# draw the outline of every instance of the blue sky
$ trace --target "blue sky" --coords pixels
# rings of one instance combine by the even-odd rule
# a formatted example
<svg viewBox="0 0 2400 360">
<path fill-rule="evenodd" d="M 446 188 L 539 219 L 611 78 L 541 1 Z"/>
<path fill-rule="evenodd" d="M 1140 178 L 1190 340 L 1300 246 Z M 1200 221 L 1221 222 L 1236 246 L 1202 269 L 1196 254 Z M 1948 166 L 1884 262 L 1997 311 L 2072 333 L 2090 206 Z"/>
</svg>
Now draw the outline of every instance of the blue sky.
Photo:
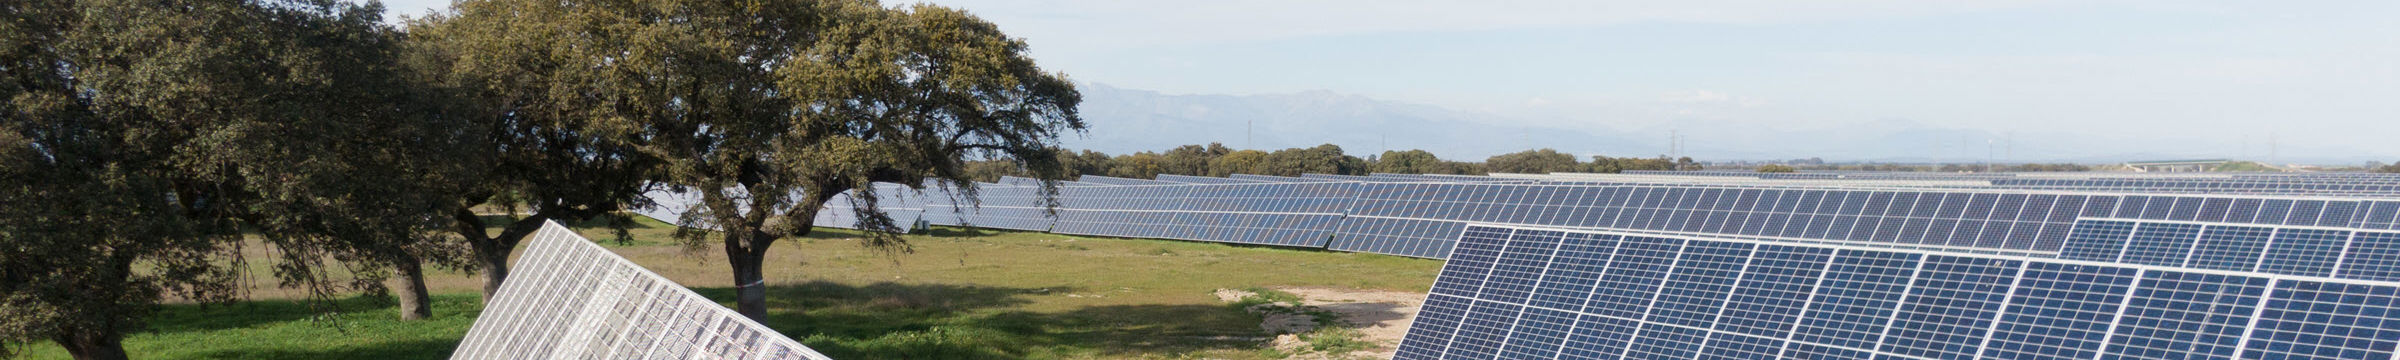
<svg viewBox="0 0 2400 360">
<path fill-rule="evenodd" d="M 1999 133 L 2082 133 L 2227 144 L 2221 156 L 2240 156 L 2232 147 L 2261 148 L 2271 132 L 2293 152 L 2312 146 L 2400 158 L 2400 148 L 2388 140 L 2400 132 L 2400 20 L 2400 1 L 2211 2 L 2207 1 L 1928 1 L 1915 0 L 1473 1 L 1242 0 L 1169 2 L 1092 0 L 932 0 L 936 4 L 967 9 L 1026 39 L 1043 65 L 1082 81 L 1184 94 L 1263 94 L 1323 90 L 1490 113 L 1515 125 L 1642 133 L 1681 129 L 1702 147 L 1712 132 L 1823 129 L 1898 122 Z M 396 12 L 447 2 L 388 2 Z"/>
</svg>

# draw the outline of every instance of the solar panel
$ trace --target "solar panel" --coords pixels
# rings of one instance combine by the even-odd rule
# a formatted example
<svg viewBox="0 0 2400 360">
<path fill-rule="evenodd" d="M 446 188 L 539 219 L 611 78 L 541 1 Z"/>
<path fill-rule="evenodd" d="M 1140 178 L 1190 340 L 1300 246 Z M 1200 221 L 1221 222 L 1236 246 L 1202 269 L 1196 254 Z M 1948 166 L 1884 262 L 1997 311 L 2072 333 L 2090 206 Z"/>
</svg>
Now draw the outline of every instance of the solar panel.
<svg viewBox="0 0 2400 360">
<path fill-rule="evenodd" d="M 2090 359 L 2095 357 L 2099 348 L 2137 277 L 2138 269 L 2070 264 L 2036 262 L 2028 265 L 2009 299 L 2008 307 L 1981 351 L 1980 358 L 2023 359 Z"/>
<path fill-rule="evenodd" d="M 2400 303 L 2400 288 L 2384 285 L 2345 284 L 2309 281 L 2280 280 L 2276 282 L 2273 296 L 2262 310 L 2241 359 L 2390 359 L 2400 335 L 2400 320 L 2393 320 L 2400 310 L 2394 306 Z"/>
<path fill-rule="evenodd" d="M 1464 230 L 1395 359 L 1593 358 L 1598 359 L 1696 358 L 1707 359 L 2389 359 L 2400 339 L 2400 322 L 2386 321 L 2400 311 L 2400 284 L 2312 275 L 2254 275 L 2167 265 L 1839 245 L 1473 224 Z M 2255 226 L 2229 226 L 2225 232 L 2211 232 L 2217 225 L 2199 224 L 2186 238 L 2228 242 L 2262 230 Z M 2117 222 L 2139 228 L 2152 222 Z"/>
<path fill-rule="evenodd" d="M 2249 327 L 2249 320 L 2266 289 L 2268 278 L 2218 274 L 2165 271 L 2145 271 L 2108 341 L 2103 359 L 2230 359 L 2242 338 L 2241 333 Z"/>
<path fill-rule="evenodd" d="M 514 267 L 512 277 L 492 297 L 451 356 L 455 359 L 709 358 L 720 359 L 823 359 L 827 357 L 688 289 L 647 270 L 595 244 L 556 222 L 549 222 L 531 236 Z"/>
</svg>

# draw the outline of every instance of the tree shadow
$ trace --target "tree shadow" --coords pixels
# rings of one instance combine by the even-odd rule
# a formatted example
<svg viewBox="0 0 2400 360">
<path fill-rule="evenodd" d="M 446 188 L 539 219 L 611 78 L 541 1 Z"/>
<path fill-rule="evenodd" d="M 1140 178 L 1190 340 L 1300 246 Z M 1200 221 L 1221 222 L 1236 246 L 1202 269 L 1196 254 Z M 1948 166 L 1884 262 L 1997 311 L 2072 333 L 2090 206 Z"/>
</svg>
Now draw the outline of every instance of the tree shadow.
<svg viewBox="0 0 2400 360">
<path fill-rule="evenodd" d="M 457 338 L 448 340 L 418 340 L 412 341 L 378 342 L 365 345 L 325 349 L 304 350 L 300 349 L 276 349 L 225 351 L 195 355 L 193 359 L 247 359 L 274 360 L 280 359 L 303 360 L 344 359 L 443 359 L 449 357 L 460 342 Z"/>
<path fill-rule="evenodd" d="M 254 327 L 268 324 L 307 320 L 349 313 L 384 311 L 398 305 L 394 299 L 384 297 L 353 296 L 326 302 L 312 303 L 306 300 L 261 299 L 212 304 L 163 304 L 148 322 L 147 332 L 162 333 L 203 332 Z"/>
<path fill-rule="evenodd" d="M 821 282 L 769 287 L 769 327 L 837 359 L 990 359 L 1149 356 L 1215 350 L 1253 351 L 1268 337 L 1256 327 L 1260 318 L 1226 305 L 1128 305 L 1094 306 L 1060 312 L 1039 312 L 1014 309 L 1040 296 L 1064 296 L 1081 292 L 1071 287 L 1023 288 L 920 284 L 879 283 L 860 286 Z M 734 291 L 729 288 L 694 288 L 700 294 L 721 302 L 732 302 Z"/>
<path fill-rule="evenodd" d="M 997 235 L 1002 232 L 987 229 L 962 227 L 936 226 L 926 230 L 925 235 L 935 237 L 980 237 Z"/>
</svg>

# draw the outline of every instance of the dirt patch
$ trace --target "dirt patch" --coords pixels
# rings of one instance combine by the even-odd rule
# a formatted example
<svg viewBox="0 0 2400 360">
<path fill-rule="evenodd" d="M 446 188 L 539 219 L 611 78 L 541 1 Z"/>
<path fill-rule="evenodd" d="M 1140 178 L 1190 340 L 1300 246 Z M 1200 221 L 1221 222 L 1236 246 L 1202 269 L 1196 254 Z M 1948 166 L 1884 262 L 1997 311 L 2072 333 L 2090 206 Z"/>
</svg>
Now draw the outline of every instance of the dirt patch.
<svg viewBox="0 0 2400 360">
<path fill-rule="evenodd" d="M 1371 348 L 1351 353 L 1355 357 L 1386 359 L 1396 356 L 1396 347 L 1405 334 L 1426 295 L 1421 293 L 1391 291 L 1326 288 L 1277 288 L 1277 290 L 1300 296 L 1304 305 L 1339 314 L 1343 325 L 1357 329 L 1361 334 L 1361 339 L 1375 345 Z"/>
<path fill-rule="evenodd" d="M 1263 315 L 1262 330 L 1277 335 L 1268 345 L 1287 354 L 1296 354 L 1291 359 L 1377 359 L 1394 357 L 1398 343 L 1403 338 L 1425 295 L 1421 293 L 1330 288 L 1274 288 L 1272 292 L 1288 293 L 1298 298 L 1297 302 L 1276 302 L 1253 305 L 1244 310 Z M 1358 350 L 1335 354 L 1313 351 L 1309 335 L 1320 327 L 1327 327 L 1366 345 Z M 1219 289 L 1213 294 L 1222 301 L 1233 302 L 1260 295 L 1256 292 L 1231 289 Z M 1319 324 L 1320 317 L 1333 319 L 1339 323 Z"/>
<path fill-rule="evenodd" d="M 1244 290 L 1230 289 L 1217 289 L 1213 294 L 1222 302 L 1237 302 L 1244 298 L 1257 295 L 1256 293 Z"/>
</svg>

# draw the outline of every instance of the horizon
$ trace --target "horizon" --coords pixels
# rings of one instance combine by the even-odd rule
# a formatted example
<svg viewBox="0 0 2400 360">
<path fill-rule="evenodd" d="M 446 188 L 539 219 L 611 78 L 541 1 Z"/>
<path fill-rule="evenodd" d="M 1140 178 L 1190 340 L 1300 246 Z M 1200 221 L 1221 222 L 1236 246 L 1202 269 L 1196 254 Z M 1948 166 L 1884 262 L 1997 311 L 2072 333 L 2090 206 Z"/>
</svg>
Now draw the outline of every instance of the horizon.
<svg viewBox="0 0 2400 360">
<path fill-rule="evenodd" d="M 1364 2 L 1158 4 L 1097 1 L 938 0 L 886 3 L 888 7 L 924 3 L 966 9 L 1024 40 L 1047 71 L 1063 72 L 1079 82 L 1177 96 L 1274 97 L 1318 92 L 1447 109 L 1472 125 L 1535 132 L 1565 129 L 1620 143 L 1614 148 L 1580 148 L 1572 137 L 1532 145 L 1616 156 L 1664 152 L 1670 132 L 1683 136 L 1684 154 L 1715 160 L 1760 160 L 1816 157 L 1857 161 L 1974 159 L 1996 146 L 2026 152 L 2015 161 L 2204 157 L 2334 165 L 2400 157 L 2379 135 L 2400 132 L 2400 65 L 2400 28 L 2377 15 L 2400 12 L 2400 3 L 2354 1 L 2304 4 L 2003 1 L 1936 3 L 1871 0 L 1802 4 L 1734 0 L 1664 4 L 1617 2 L 1432 2 L 1392 8 Z M 1893 130 L 1887 135 L 1813 142 L 1785 142 L 1781 134 L 1820 138 L 1853 129 Z M 387 2 L 394 17 L 448 4 L 438 0 Z M 1142 122 L 1140 118 L 1088 116 L 1097 129 Z M 1333 138 L 1339 133 L 1295 133 L 1292 138 Z M 1219 133 L 1209 140 L 1237 144 L 1245 139 Z M 1286 144 L 1260 144 L 1263 149 L 1311 145 Z M 1883 149 L 1852 149 L 1863 141 Z"/>
</svg>

